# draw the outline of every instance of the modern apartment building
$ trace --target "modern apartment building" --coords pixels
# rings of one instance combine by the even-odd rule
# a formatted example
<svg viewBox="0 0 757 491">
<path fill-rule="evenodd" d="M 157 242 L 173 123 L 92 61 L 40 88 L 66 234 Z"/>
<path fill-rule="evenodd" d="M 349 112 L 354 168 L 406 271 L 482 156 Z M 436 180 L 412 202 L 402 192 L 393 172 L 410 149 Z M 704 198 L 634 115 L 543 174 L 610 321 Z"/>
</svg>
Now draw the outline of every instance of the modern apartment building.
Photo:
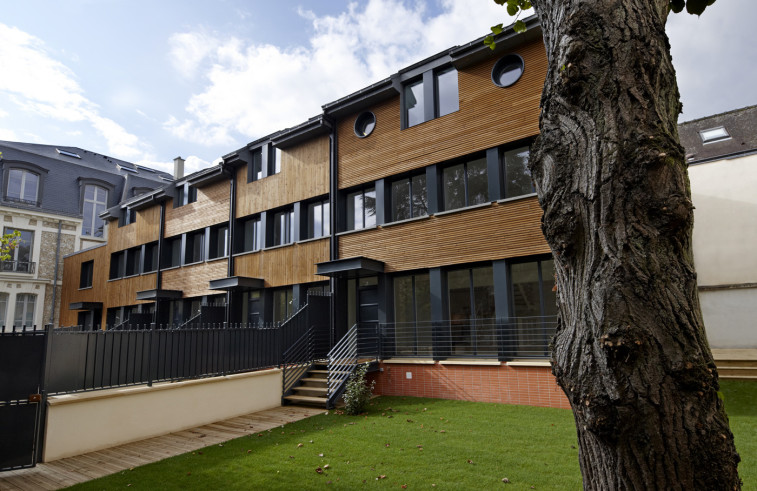
<svg viewBox="0 0 757 491">
<path fill-rule="evenodd" d="M 83 149 L 72 147 L 0 141 L 0 172 L 2 187 L 0 194 L 0 212 L 3 235 L 17 230 L 20 234 L 20 243 L 11 253 L 11 259 L 0 262 L 0 328 L 42 326 L 46 324 L 57 324 L 60 307 L 63 255 L 106 243 L 108 232 L 100 213 L 124 199 L 170 182 L 170 175 Z"/>
</svg>

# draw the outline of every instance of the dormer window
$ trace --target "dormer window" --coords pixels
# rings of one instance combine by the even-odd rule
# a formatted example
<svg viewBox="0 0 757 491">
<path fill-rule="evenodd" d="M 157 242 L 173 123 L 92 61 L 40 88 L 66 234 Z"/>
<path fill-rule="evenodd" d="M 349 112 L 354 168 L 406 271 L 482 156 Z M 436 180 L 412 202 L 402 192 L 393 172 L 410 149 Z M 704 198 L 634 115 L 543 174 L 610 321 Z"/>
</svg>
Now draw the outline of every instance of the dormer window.
<svg viewBox="0 0 757 491">
<path fill-rule="evenodd" d="M 104 233 L 104 222 L 99 215 L 107 208 L 108 193 L 107 189 L 94 185 L 89 184 L 84 186 L 83 219 L 82 235 L 96 237 L 103 237 Z"/>
<path fill-rule="evenodd" d="M 39 175 L 30 171 L 22 169 L 10 169 L 8 173 L 8 183 L 6 191 L 6 199 L 34 205 L 38 205 Z"/>
<path fill-rule="evenodd" d="M 402 127 L 407 128 L 458 111 L 459 106 L 458 74 L 456 69 L 452 67 L 439 70 L 430 70 L 424 73 L 421 79 L 414 80 L 406 84 L 402 96 L 402 104 L 403 108 L 402 119 Z"/>
<path fill-rule="evenodd" d="M 730 139 L 731 137 L 727 130 L 722 126 L 718 127 L 699 131 L 700 138 L 702 139 L 703 144 L 706 144 Z"/>
<path fill-rule="evenodd" d="M 177 185 L 177 198 L 175 203 L 175 207 L 183 206 L 187 204 L 192 203 L 197 201 L 197 189 L 193 186 L 192 186 L 187 183 Z"/>
</svg>

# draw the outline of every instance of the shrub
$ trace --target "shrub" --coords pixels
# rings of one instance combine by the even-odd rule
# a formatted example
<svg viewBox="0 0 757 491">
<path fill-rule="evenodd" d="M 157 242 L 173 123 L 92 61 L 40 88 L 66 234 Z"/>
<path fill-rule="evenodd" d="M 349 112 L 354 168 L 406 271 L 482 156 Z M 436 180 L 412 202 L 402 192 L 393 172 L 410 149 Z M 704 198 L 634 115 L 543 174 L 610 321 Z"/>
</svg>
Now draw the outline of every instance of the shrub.
<svg viewBox="0 0 757 491">
<path fill-rule="evenodd" d="M 348 380 L 343 398 L 345 403 L 345 411 L 347 414 L 354 415 L 360 414 L 364 409 L 371 397 L 375 382 L 367 383 L 366 376 L 369 364 L 365 363 L 358 367 Z"/>
</svg>

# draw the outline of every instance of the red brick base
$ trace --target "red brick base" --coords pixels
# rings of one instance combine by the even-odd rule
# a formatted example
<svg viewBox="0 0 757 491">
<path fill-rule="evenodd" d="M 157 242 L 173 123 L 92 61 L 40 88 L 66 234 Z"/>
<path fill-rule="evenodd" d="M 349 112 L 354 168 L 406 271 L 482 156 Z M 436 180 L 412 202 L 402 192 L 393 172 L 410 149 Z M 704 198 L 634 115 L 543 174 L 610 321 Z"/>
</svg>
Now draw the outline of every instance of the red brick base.
<svg viewBox="0 0 757 491">
<path fill-rule="evenodd" d="M 508 366 L 504 363 L 498 366 L 475 365 L 429 364 L 389 364 L 381 362 L 380 367 L 384 370 L 371 373 L 371 378 L 377 382 L 373 393 L 379 395 L 424 397 L 475 401 L 562 408 L 570 408 L 567 398 L 557 384 L 549 367 Z M 409 372 L 412 378 L 406 378 Z"/>
</svg>

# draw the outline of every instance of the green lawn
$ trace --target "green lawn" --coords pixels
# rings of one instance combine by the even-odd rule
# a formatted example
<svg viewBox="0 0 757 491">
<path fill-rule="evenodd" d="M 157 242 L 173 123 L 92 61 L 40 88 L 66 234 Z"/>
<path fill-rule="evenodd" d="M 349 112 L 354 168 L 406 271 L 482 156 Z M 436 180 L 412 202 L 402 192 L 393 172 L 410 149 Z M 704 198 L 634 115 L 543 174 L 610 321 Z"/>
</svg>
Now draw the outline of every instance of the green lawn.
<svg viewBox="0 0 757 491">
<path fill-rule="evenodd" d="M 566 410 L 418 398 L 382 397 L 373 400 L 367 415 L 353 417 L 331 412 L 282 427 L 120 473 L 76 486 L 72 489 L 200 489 L 354 489 L 367 486 L 390 488 L 482 489 L 503 488 L 503 477 L 511 481 L 506 489 L 581 489 L 581 478 L 578 465 L 575 433 L 571 412 Z M 740 470 L 746 489 L 757 489 L 757 383 L 725 381 L 722 386 L 737 445 L 743 459 Z"/>
</svg>

